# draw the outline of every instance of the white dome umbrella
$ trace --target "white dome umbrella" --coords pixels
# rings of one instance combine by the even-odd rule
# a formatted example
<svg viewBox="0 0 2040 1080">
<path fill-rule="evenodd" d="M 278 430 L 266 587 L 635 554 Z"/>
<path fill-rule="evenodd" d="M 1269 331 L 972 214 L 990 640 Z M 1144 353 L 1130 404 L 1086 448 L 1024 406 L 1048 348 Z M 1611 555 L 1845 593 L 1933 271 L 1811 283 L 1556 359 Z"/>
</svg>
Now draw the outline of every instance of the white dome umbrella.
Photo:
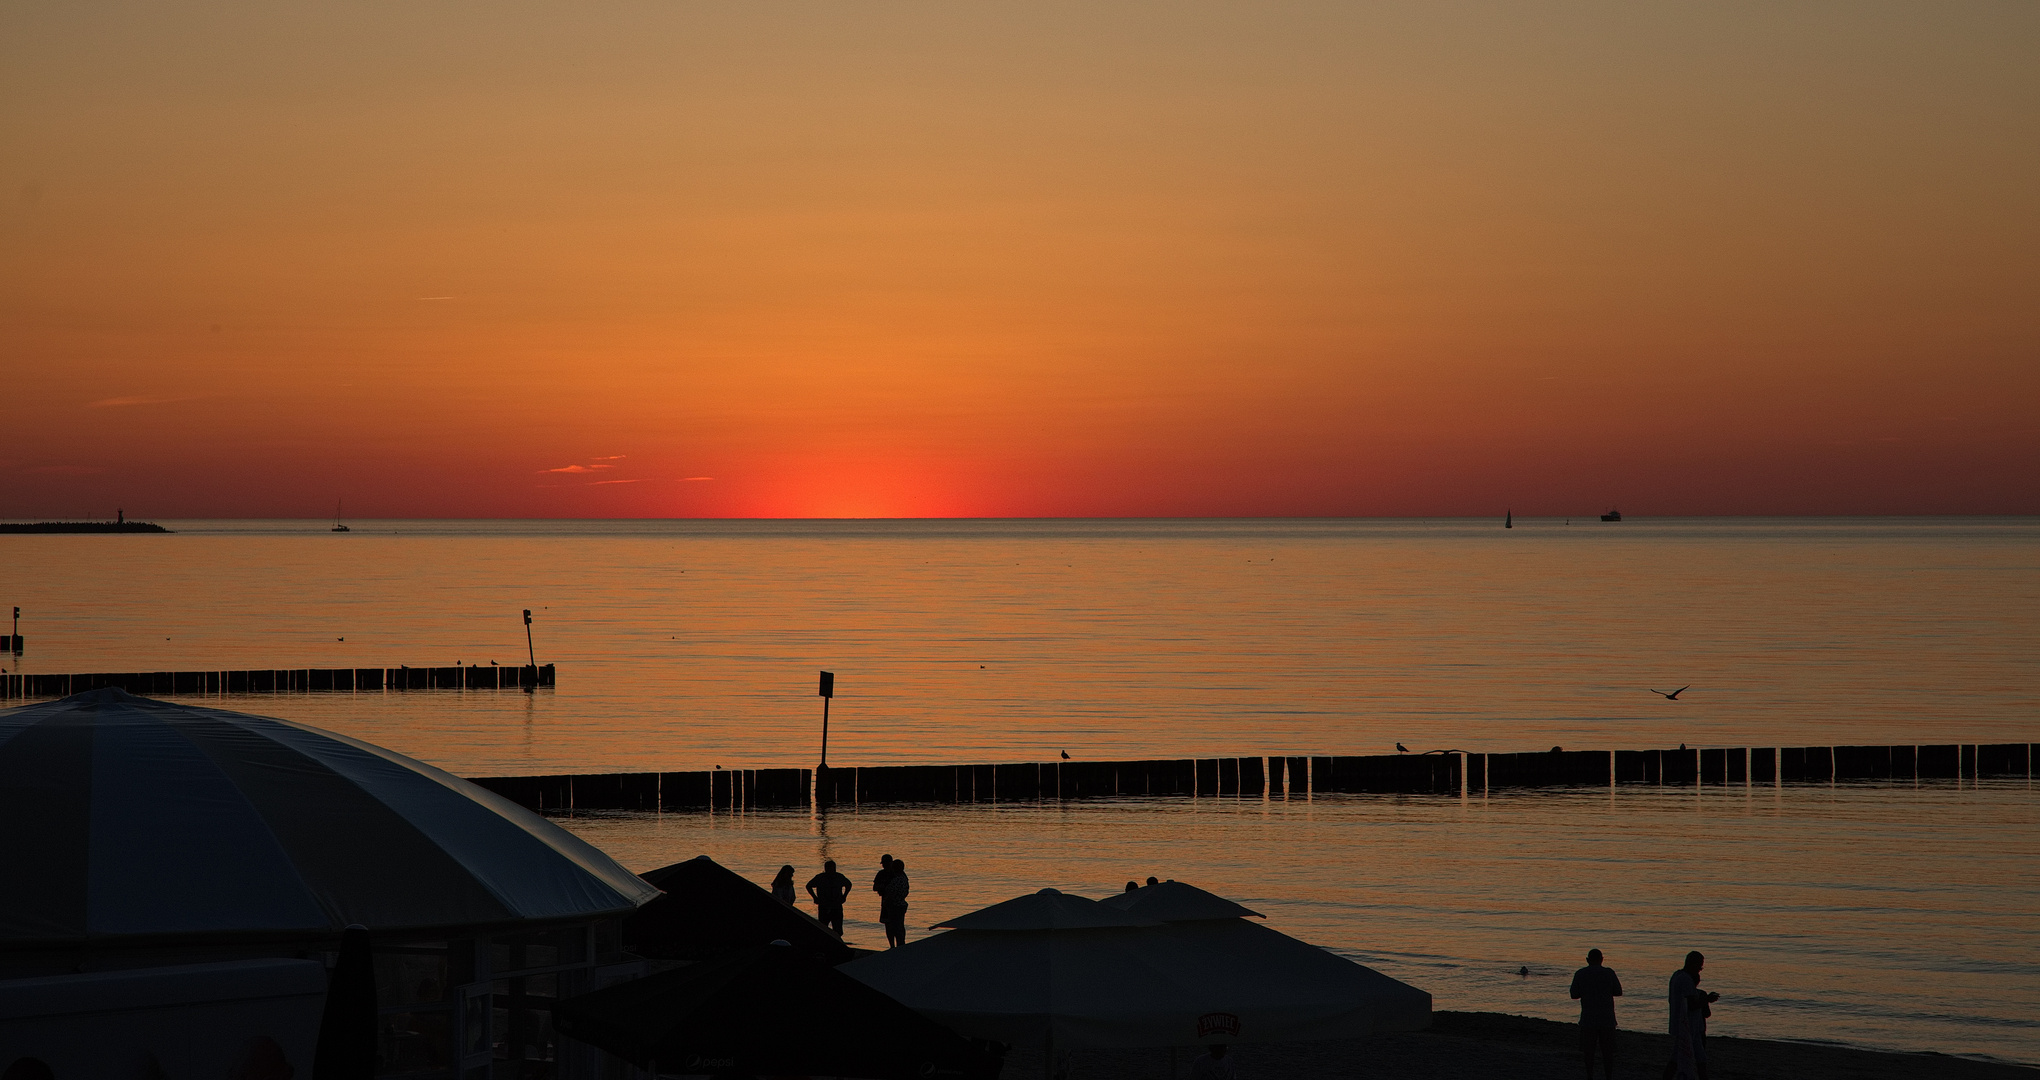
<svg viewBox="0 0 2040 1080">
<path fill-rule="evenodd" d="M 1052 1048 L 1161 1046 L 1182 1041 L 1194 1027 L 1197 1004 L 1179 991 L 1175 970 L 1154 960 L 1156 922 L 1109 909 L 1089 899 L 1044 889 L 941 924 L 949 931 L 840 966 L 842 971 L 969 1037 Z"/>
<path fill-rule="evenodd" d="M 1198 977 L 1227 988 L 1241 1004 L 1241 1038 L 1256 1041 L 1311 1041 L 1356 1038 L 1382 1033 L 1428 1028 L 1432 1004 L 1430 994 L 1314 945 L 1248 921 L 1245 916 L 1261 917 L 1259 913 L 1186 883 L 1169 881 L 1109 897 L 1101 905 L 1163 922 L 1161 931 L 1181 942 L 1196 959 Z"/>
<path fill-rule="evenodd" d="M 945 923 L 951 931 L 842 966 L 843 971 L 969 1036 L 1067 1049 L 1183 1046 L 1214 1038 L 1245 1042 L 1339 1040 L 1428 1025 L 1430 995 L 1328 952 L 1243 920 L 1236 912 L 1253 913 L 1209 893 L 1171 883 L 1137 902 L 1133 892 L 1103 904 L 1046 889 Z M 1187 922 L 1164 922 L 1139 909 L 1200 916 Z"/>
<path fill-rule="evenodd" d="M 534 813 L 434 767 L 368 743 L 289 721 L 146 699 L 108 688 L 0 713 L 0 861 L 13 881 L 34 884 L 0 894 L 0 949 L 24 951 L 337 938 L 347 925 L 361 923 L 377 933 L 588 919 L 627 912 L 659 893 L 603 853 Z"/>
</svg>

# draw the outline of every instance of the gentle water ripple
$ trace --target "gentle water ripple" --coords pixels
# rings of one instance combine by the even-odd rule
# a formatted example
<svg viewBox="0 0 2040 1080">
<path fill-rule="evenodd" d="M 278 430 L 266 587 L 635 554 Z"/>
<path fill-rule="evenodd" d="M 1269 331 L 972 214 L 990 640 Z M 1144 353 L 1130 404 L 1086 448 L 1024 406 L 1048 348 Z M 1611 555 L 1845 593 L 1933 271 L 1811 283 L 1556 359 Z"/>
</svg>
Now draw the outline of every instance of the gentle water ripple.
<svg viewBox="0 0 2040 1080">
<path fill-rule="evenodd" d="M 812 764 L 817 734 L 816 668 L 838 671 L 830 756 L 836 765 L 1242 755 L 1388 752 L 1395 744 L 1492 750 L 2032 741 L 2040 737 L 2040 522 L 2030 518 L 1787 521 L 1483 522 L 359 522 L 349 535 L 310 522 L 185 522 L 163 537 L 0 537 L 33 672 L 522 662 L 521 608 L 536 608 L 539 658 L 561 665 L 557 692 L 262 696 L 222 704 L 329 726 L 467 775 Z M 827 853 L 863 867 L 886 849 L 909 857 L 925 922 L 1047 884 L 1096 895 L 1149 872 L 1195 881 L 1243 899 L 1288 932 L 1335 947 L 1433 991 L 1441 1005 L 1566 1018 L 1565 980 L 1587 946 L 1603 947 L 1631 986 L 1626 1022 L 1651 1027 L 1661 982 L 1688 947 L 1707 950 L 1722 1032 L 2040 1060 L 2040 799 L 2022 782 L 1496 793 L 1487 799 L 1158 800 L 806 814 L 603 816 L 569 824 L 639 869 L 708 851 L 762 881 L 784 860 L 810 870 Z M 1692 682 L 1676 704 L 1644 691 Z"/>
</svg>

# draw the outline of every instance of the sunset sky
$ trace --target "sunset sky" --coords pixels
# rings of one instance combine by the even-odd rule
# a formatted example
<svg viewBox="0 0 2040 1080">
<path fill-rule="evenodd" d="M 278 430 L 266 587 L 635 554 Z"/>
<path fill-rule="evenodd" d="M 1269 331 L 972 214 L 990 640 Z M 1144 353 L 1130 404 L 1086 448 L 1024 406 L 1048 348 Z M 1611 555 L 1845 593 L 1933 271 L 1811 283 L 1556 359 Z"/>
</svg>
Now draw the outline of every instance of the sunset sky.
<svg viewBox="0 0 2040 1080">
<path fill-rule="evenodd" d="M 278 516 L 425 517 L 1276 515 L 1971 513 L 2040 513 L 2040 6 L 2033 3 L 1135 3 L 695 2 L 113 3 L 28 0 L 0 5 L 0 518 Z"/>
</svg>

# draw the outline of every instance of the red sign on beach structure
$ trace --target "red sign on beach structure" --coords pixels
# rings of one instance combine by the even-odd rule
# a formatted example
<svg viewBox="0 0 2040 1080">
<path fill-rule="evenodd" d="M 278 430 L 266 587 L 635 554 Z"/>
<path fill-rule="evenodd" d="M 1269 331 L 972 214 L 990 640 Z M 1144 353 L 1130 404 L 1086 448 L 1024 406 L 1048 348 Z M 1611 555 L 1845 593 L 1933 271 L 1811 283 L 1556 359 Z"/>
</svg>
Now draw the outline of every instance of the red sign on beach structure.
<svg viewBox="0 0 2040 1080">
<path fill-rule="evenodd" d="M 1212 1035 L 1223 1035 L 1237 1037 L 1240 1033 L 1240 1020 L 1235 1014 L 1215 1012 L 1198 1017 L 1196 1024 L 1198 1038 L 1202 1038 Z"/>
</svg>

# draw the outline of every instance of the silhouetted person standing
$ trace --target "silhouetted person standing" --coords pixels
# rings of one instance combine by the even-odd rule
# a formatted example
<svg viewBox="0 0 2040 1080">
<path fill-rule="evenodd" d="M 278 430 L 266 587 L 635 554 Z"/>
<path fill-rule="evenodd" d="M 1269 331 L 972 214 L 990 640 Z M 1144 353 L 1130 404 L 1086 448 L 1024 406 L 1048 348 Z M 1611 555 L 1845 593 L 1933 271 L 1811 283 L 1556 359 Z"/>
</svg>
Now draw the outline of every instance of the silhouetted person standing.
<svg viewBox="0 0 2040 1080">
<path fill-rule="evenodd" d="M 1684 966 L 1671 976 L 1668 993 L 1668 1028 L 1672 1045 L 1672 1057 L 1664 1069 L 1665 1080 L 1706 1080 L 1703 1010 L 1720 996 L 1699 990 L 1698 983 L 1705 957 L 1698 950 L 1687 953 Z"/>
<path fill-rule="evenodd" d="M 816 907 L 816 918 L 841 938 L 843 931 L 844 904 L 852 887 L 851 880 L 837 871 L 835 860 L 827 860 L 821 873 L 810 879 L 805 888 Z"/>
<path fill-rule="evenodd" d="M 790 907 L 795 905 L 796 899 L 794 888 L 794 879 L 795 871 L 793 865 L 783 865 L 773 882 L 770 891 L 775 898 Z"/>
<path fill-rule="evenodd" d="M 895 860 L 892 864 L 893 875 L 888 880 L 882 892 L 881 921 L 885 926 L 889 948 L 903 946 L 906 942 L 905 917 L 908 906 L 909 880 L 906 873 L 904 860 Z"/>
<path fill-rule="evenodd" d="M 1611 1080 L 1615 1077 L 1616 1039 L 1617 1022 L 1613 998 L 1624 995 L 1619 979 L 1613 969 L 1603 966 L 1603 953 L 1593 948 L 1586 956 L 1586 966 L 1575 972 L 1569 994 L 1581 1003 L 1579 1026 L 1587 1080 L 1592 1080 L 1596 1050 L 1600 1051 L 1606 1076 Z"/>
</svg>

